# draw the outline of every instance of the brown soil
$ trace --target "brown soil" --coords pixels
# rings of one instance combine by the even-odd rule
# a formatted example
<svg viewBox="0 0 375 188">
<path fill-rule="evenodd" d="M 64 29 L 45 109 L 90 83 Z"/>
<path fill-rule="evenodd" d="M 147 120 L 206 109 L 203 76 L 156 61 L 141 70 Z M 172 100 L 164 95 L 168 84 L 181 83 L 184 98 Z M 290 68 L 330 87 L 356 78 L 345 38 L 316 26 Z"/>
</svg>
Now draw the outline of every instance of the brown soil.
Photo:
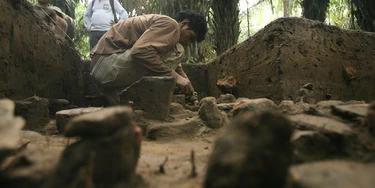
<svg viewBox="0 0 375 188">
<path fill-rule="evenodd" d="M 374 100 L 375 92 L 374 88 L 375 76 L 373 68 L 375 64 L 375 34 L 356 31 L 346 31 L 317 22 L 297 18 L 279 19 L 267 26 L 253 37 L 242 43 L 233 47 L 219 57 L 211 64 L 190 70 L 200 70 L 191 77 L 192 81 L 200 93 L 206 93 L 211 96 L 217 97 L 223 92 L 231 92 L 237 97 L 259 98 L 265 97 L 278 101 L 285 99 L 295 99 L 297 90 L 306 83 L 313 83 L 317 101 L 322 100 L 328 93 L 336 100 L 362 100 L 369 101 Z M 32 13 L 29 3 L 25 0 L 1 0 L 0 5 L 0 36 L 0 96 L 16 99 L 26 98 L 35 94 L 44 98 L 62 98 L 67 99 L 75 104 L 84 104 L 83 97 L 83 83 L 82 70 L 83 64 L 77 52 L 65 41 L 54 36 Z M 150 187 L 201 187 L 203 180 L 207 161 L 213 146 L 215 135 L 204 137 L 193 137 L 181 139 L 159 140 L 154 141 L 144 140 L 142 146 L 137 172 Z M 59 136 L 51 136 L 49 140 L 49 146 L 53 151 L 60 152 L 65 148 L 67 140 Z M 219 88 L 215 85 L 220 79 L 234 78 L 237 82 L 233 88 Z M 189 178 L 191 171 L 191 150 L 195 151 L 195 163 L 197 170 L 197 178 Z M 160 165 L 165 161 L 166 157 L 165 174 L 158 173 Z"/>
<path fill-rule="evenodd" d="M 170 139 L 166 138 L 162 140 L 147 140 L 146 138 L 142 141 L 141 152 L 136 171 L 140 178 L 139 187 L 150 187 L 154 188 L 175 187 L 202 187 L 205 175 L 207 163 L 213 147 L 213 143 L 215 139 L 215 135 L 209 135 L 211 136 L 197 137 L 193 137 L 181 139 Z M 56 162 L 60 155 L 67 145 L 74 143 L 77 139 L 69 139 L 59 135 L 41 136 L 33 136 L 33 134 L 22 135 L 22 142 L 30 141 L 29 148 L 33 149 L 37 148 L 41 148 L 50 155 L 54 156 L 56 160 L 52 160 Z M 191 177 L 192 170 L 191 155 L 191 151 L 194 151 L 194 158 L 197 176 L 195 177 Z M 45 133 L 48 135 L 49 131 L 53 133 L 57 130 L 53 129 L 53 123 L 46 127 Z M 167 162 L 163 165 L 165 173 L 160 173 L 160 167 L 165 161 L 167 157 Z"/>
<path fill-rule="evenodd" d="M 83 104 L 83 87 L 82 70 L 83 64 L 77 51 L 69 45 L 65 39 L 56 37 L 38 17 L 34 14 L 30 3 L 25 0 L 5 0 L 0 2 L 0 11 L 3 13 L 0 19 L 0 95 L 13 99 L 23 99 L 35 95 L 45 98 L 62 98 L 67 99 L 75 104 Z"/>
<path fill-rule="evenodd" d="M 271 23 L 248 40 L 229 49 L 207 67 L 209 95 L 217 97 L 223 92 L 229 92 L 238 97 L 258 98 L 265 97 L 278 101 L 296 98 L 298 89 L 305 84 L 312 83 L 314 87 L 314 94 L 316 101 L 325 100 L 325 95 L 331 95 L 333 100 L 364 100 L 368 102 L 375 99 L 375 90 L 372 89 L 375 81 L 374 69 L 375 65 L 375 34 L 358 31 L 343 30 L 320 22 L 299 18 L 280 18 Z M 228 88 L 216 87 L 217 81 L 229 80 L 235 78 L 236 86 Z"/>
</svg>

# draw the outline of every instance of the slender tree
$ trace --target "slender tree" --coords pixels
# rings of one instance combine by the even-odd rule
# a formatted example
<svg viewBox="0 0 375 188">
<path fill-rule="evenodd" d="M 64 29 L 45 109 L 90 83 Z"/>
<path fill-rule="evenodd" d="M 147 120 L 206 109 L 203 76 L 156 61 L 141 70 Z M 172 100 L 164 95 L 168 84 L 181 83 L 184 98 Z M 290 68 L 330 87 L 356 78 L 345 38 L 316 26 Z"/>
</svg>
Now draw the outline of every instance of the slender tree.
<svg viewBox="0 0 375 188">
<path fill-rule="evenodd" d="M 375 1 L 373 0 L 351 0 L 351 9 L 352 17 L 356 17 L 357 24 L 360 28 L 362 30 L 366 31 L 375 32 Z M 352 22 L 354 22 L 354 19 L 352 19 Z"/>
<path fill-rule="evenodd" d="M 314 20 L 318 20 L 324 22 L 326 18 L 326 14 L 330 0 L 303 0 L 301 3 L 301 4 L 303 11 L 303 17 Z"/>
<path fill-rule="evenodd" d="M 240 33 L 239 28 L 240 23 L 239 20 L 239 8 L 238 6 L 239 0 L 214 0 L 212 6 L 211 5 L 212 11 L 213 25 L 212 25 L 214 33 L 214 48 L 218 56 L 220 54 L 237 43 L 238 38 Z"/>
<path fill-rule="evenodd" d="M 289 17 L 290 15 L 290 0 L 283 0 L 283 11 L 284 15 L 282 16 L 286 17 Z"/>
</svg>

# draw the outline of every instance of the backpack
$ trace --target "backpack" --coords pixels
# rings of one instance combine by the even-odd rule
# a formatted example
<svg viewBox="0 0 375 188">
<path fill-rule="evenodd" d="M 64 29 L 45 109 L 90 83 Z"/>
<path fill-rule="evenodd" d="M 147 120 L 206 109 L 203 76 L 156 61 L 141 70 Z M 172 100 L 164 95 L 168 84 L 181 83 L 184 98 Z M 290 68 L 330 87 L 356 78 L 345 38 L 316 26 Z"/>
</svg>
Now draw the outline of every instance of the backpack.
<svg viewBox="0 0 375 188">
<path fill-rule="evenodd" d="M 109 0 L 110 2 L 111 9 L 114 17 L 114 22 L 117 23 L 118 21 L 118 19 L 115 12 L 114 5 L 114 0 Z M 94 6 L 95 0 L 93 0 L 92 3 L 92 8 Z"/>
</svg>

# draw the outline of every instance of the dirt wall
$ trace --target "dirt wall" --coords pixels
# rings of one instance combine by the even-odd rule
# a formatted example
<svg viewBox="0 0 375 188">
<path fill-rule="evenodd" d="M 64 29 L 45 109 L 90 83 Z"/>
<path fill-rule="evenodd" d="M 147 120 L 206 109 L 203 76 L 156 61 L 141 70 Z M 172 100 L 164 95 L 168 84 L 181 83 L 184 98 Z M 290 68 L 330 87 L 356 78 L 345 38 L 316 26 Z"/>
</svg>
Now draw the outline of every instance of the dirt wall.
<svg viewBox="0 0 375 188">
<path fill-rule="evenodd" d="M 21 99 L 35 95 L 47 98 L 64 98 L 76 104 L 83 103 L 83 94 L 82 63 L 79 55 L 75 49 L 70 46 L 65 39 L 57 38 L 33 12 L 31 4 L 24 0 L 1 0 L 0 3 L 0 67 L 0 95 L 13 99 Z"/>
<path fill-rule="evenodd" d="M 244 97 L 253 98 L 266 97 L 279 102 L 284 99 L 295 99 L 299 88 L 306 83 L 312 83 L 314 87 L 314 96 L 317 101 L 324 100 L 326 95 L 331 95 L 334 100 L 361 100 L 370 101 L 375 99 L 375 91 L 374 87 L 375 81 L 375 34 L 357 31 L 344 30 L 318 22 L 300 18 L 281 18 L 271 23 L 247 40 L 229 49 L 208 66 L 207 70 L 208 78 L 209 94 L 217 97 L 222 93 L 216 85 L 217 81 L 221 79 L 233 77 L 237 84 L 230 90 L 238 97 Z"/>
</svg>

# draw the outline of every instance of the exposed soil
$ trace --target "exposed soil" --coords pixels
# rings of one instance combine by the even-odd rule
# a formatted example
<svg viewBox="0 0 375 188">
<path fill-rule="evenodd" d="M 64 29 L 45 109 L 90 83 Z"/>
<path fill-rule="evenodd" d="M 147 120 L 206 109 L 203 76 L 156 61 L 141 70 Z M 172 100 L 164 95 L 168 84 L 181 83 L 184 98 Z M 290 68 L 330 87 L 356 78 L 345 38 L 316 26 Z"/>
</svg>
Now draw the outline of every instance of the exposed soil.
<svg viewBox="0 0 375 188">
<path fill-rule="evenodd" d="M 83 78 L 82 74 L 83 64 L 77 51 L 64 39 L 55 36 L 39 18 L 34 14 L 30 3 L 25 0 L 5 0 L 0 2 L 0 11 L 3 13 L 0 19 L 0 95 L 13 99 L 23 99 L 35 95 L 41 96 L 45 98 L 62 98 L 67 99 L 75 104 L 83 104 Z"/>
<path fill-rule="evenodd" d="M 375 65 L 375 34 L 367 32 L 344 30 L 315 21 L 299 18 L 280 18 L 271 23 L 247 40 L 229 49 L 207 67 L 209 95 L 217 97 L 223 92 L 229 92 L 238 97 L 258 98 L 265 97 L 278 101 L 289 99 L 295 100 L 297 96 L 297 90 L 307 83 L 313 83 L 315 101 L 325 100 L 328 94 L 334 100 L 364 100 L 368 102 L 375 99 L 375 90 L 372 89 L 375 81 L 374 69 Z M 225 88 L 216 86 L 218 82 L 227 81 L 231 79 L 236 81 L 234 87 Z"/>
<path fill-rule="evenodd" d="M 175 138 L 170 138 L 166 137 L 160 140 L 150 140 L 146 138 L 143 138 L 140 157 L 138 161 L 136 172 L 139 176 L 139 187 L 161 187 L 201 187 L 205 176 L 208 159 L 211 153 L 215 139 L 215 134 L 212 134 L 204 136 L 199 136 L 185 137 L 181 139 Z M 56 126 L 54 121 L 51 121 L 42 131 L 44 136 L 35 134 L 29 131 L 24 132 L 21 137 L 21 143 L 31 142 L 28 147 L 31 150 L 37 149 L 38 150 L 42 149 L 47 155 L 53 158 L 51 165 L 55 165 L 64 149 L 69 145 L 74 143 L 78 139 L 68 139 L 56 133 Z M 196 177 L 191 177 L 192 170 L 191 153 L 194 150 L 194 162 L 196 169 Z M 164 169 L 164 173 L 160 173 L 160 166 L 162 165 Z"/>
<path fill-rule="evenodd" d="M 237 97 L 258 98 L 269 98 L 277 102 L 286 99 L 296 99 L 298 90 L 306 83 L 312 83 L 314 87 L 314 96 L 317 101 L 323 100 L 328 95 L 337 100 L 363 100 L 368 102 L 375 99 L 375 92 L 374 88 L 375 78 L 374 70 L 375 64 L 375 34 L 356 31 L 346 31 L 317 22 L 298 18 L 283 18 L 273 22 L 260 31 L 253 37 L 242 43 L 233 47 L 219 57 L 211 65 L 191 66 L 186 70 L 199 94 L 218 97 L 220 94 L 229 92 Z M 32 12 L 30 5 L 26 0 L 1 0 L 0 5 L 0 36 L 0 97 L 5 97 L 16 100 L 26 98 L 35 94 L 44 98 L 60 98 L 67 99 L 77 105 L 85 104 L 83 97 L 83 63 L 78 54 L 64 39 L 56 38 Z M 149 187 L 202 187 L 208 159 L 212 149 L 216 134 L 210 134 L 205 136 L 196 136 L 158 140 L 143 140 L 141 148 L 141 156 L 138 163 L 137 172 Z M 48 136 L 48 148 L 57 155 L 66 147 L 68 140 L 60 135 Z M 189 178 L 192 172 L 191 151 L 194 151 L 197 178 Z M 45 130 L 41 130 L 42 134 L 56 133 L 53 121 Z M 165 174 L 160 173 L 160 166 L 164 161 L 168 158 L 164 166 Z M 45 142 L 35 142 L 36 147 L 46 147 Z M 231 83 L 223 87 L 216 87 L 218 83 Z"/>
</svg>

